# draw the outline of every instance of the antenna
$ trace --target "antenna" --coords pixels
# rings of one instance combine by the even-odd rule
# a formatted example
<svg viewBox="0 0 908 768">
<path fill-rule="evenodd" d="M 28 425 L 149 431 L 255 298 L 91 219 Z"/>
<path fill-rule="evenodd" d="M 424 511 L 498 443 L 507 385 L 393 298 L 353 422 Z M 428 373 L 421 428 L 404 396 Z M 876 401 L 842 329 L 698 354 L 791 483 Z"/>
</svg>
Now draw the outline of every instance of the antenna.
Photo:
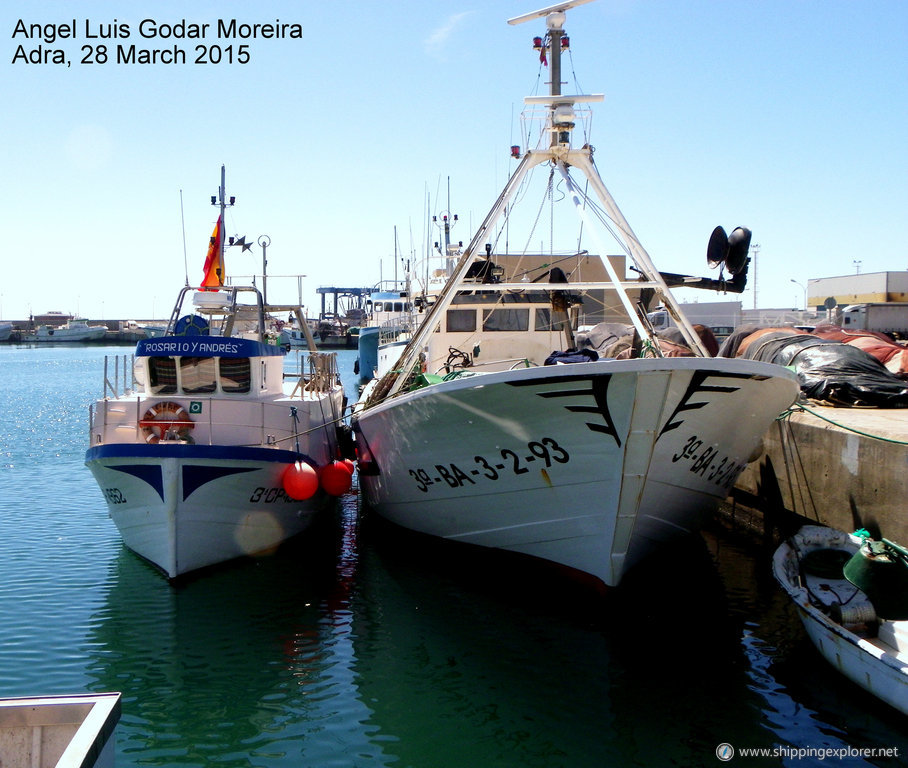
<svg viewBox="0 0 908 768">
<path fill-rule="evenodd" d="M 757 291 L 758 257 L 761 246 L 758 244 L 754 244 L 750 247 L 753 252 L 753 259 L 752 263 L 753 267 L 753 309 L 757 310 Z"/>
<path fill-rule="evenodd" d="M 593 0 L 569 0 L 566 2 L 560 3 L 529 13 L 508 20 L 507 24 L 515 25 L 546 16 L 552 13 L 565 11 L 592 1 Z"/>
<path fill-rule="evenodd" d="M 183 238 L 184 258 L 185 287 L 189 287 L 188 272 L 188 263 L 185 228 L 185 221 L 183 205 L 183 193 L 181 188 L 180 190 L 180 196 L 181 218 Z"/>
<path fill-rule="evenodd" d="M 571 132 L 575 124 L 575 116 L 573 105 L 579 102 L 602 101 L 603 95 L 571 96 L 562 95 L 561 86 L 561 62 L 563 51 L 569 47 L 569 39 L 564 30 L 565 18 L 565 11 L 593 0 L 569 0 L 508 20 L 508 24 L 515 25 L 545 16 L 547 31 L 545 37 L 534 37 L 534 50 L 540 51 L 540 60 L 548 67 L 547 55 L 551 55 L 550 70 L 550 92 L 548 96 L 525 98 L 525 104 L 544 104 L 548 106 L 551 146 L 569 145 Z"/>
</svg>

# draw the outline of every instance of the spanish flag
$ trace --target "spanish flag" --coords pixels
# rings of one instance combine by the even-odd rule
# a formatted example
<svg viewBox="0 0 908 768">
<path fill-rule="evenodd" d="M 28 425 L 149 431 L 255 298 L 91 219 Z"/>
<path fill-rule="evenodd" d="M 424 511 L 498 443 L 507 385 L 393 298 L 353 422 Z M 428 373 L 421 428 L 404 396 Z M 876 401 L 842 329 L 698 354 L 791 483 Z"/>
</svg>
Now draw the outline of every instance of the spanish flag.
<svg viewBox="0 0 908 768">
<path fill-rule="evenodd" d="M 200 287 L 217 287 L 223 285 L 225 276 L 222 256 L 223 250 L 223 213 L 218 219 L 211 238 L 204 266 L 204 276 Z"/>
</svg>

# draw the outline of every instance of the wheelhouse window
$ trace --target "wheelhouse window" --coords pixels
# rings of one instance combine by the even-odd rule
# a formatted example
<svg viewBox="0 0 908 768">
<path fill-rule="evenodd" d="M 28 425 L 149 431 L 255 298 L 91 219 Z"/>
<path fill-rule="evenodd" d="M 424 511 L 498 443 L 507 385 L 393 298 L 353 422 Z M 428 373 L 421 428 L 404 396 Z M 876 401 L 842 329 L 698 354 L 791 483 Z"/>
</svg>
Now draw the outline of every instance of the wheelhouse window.
<svg viewBox="0 0 908 768">
<path fill-rule="evenodd" d="M 191 394 L 210 393 L 215 391 L 217 386 L 215 358 L 207 357 L 180 357 L 180 379 L 183 393 Z"/>
<path fill-rule="evenodd" d="M 483 310 L 483 332 L 504 332 L 527 331 L 529 326 L 529 308 L 511 309 L 500 309 Z"/>
<path fill-rule="evenodd" d="M 158 395 L 174 394 L 180 392 L 187 394 L 202 394 L 216 392 L 220 377 L 221 390 L 226 393 L 248 393 L 251 389 L 251 363 L 249 358 L 229 358 L 191 357 L 151 357 L 148 362 L 149 378 L 148 393 Z M 179 389 L 177 385 L 177 360 L 179 360 Z"/>
<path fill-rule="evenodd" d="M 156 395 L 161 395 L 174 394 L 177 389 L 176 360 L 172 357 L 151 357 L 149 360 L 149 393 Z"/>
<path fill-rule="evenodd" d="M 472 332 L 476 331 L 476 311 L 473 309 L 448 309 L 446 315 L 446 328 L 448 332 Z"/>
<path fill-rule="evenodd" d="M 536 331 L 561 331 L 565 329 L 565 316 L 563 312 L 560 319 L 552 319 L 551 309 L 539 307 L 535 309 L 535 315 L 534 326 Z"/>
<path fill-rule="evenodd" d="M 226 393 L 249 393 L 251 386 L 251 370 L 249 358 L 220 358 L 219 364 L 222 390 Z"/>
</svg>

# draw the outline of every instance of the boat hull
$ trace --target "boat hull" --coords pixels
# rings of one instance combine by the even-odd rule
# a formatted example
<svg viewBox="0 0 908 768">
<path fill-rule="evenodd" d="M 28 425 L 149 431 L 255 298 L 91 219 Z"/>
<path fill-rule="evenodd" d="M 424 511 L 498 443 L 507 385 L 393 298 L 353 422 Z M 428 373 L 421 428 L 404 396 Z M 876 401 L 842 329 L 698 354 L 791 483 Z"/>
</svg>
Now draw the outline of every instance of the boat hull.
<svg viewBox="0 0 908 768">
<path fill-rule="evenodd" d="M 905 665 L 892 666 L 883 660 L 884 651 L 870 643 L 848 632 L 817 611 L 809 611 L 801 605 L 797 605 L 798 615 L 811 641 L 823 657 L 845 677 L 902 713 L 908 715 L 908 676 Z"/>
<path fill-rule="evenodd" d="M 356 364 L 356 371 L 361 382 L 367 382 L 375 376 L 378 366 L 378 358 L 380 329 L 376 326 L 360 328 L 358 339 L 358 354 Z"/>
<path fill-rule="evenodd" d="M 857 539 L 843 532 L 819 526 L 804 526 L 790 542 L 783 543 L 774 554 L 773 571 L 776 579 L 790 597 L 808 637 L 823 657 L 845 677 L 903 714 L 908 714 L 908 621 L 882 622 L 876 637 L 864 636 L 838 623 L 812 603 L 810 597 L 831 595 L 857 604 L 860 600 L 849 600 L 847 596 L 854 592 L 864 596 L 842 577 L 837 580 L 825 578 L 831 589 L 814 588 L 809 590 L 803 582 L 801 560 L 809 551 L 821 549 L 839 549 L 851 555 L 858 550 Z M 894 647 L 883 641 L 884 637 L 893 639 Z"/>
<path fill-rule="evenodd" d="M 698 529 L 713 512 L 757 450 L 769 425 L 798 395 L 794 376 L 780 367 L 728 359 L 662 358 L 539 367 L 459 378 L 413 391 L 359 411 L 354 417 L 360 453 L 360 482 L 367 503 L 380 515 L 401 526 L 435 536 L 532 555 L 589 574 L 608 586 L 617 585 L 626 571 L 655 548 Z"/>
<path fill-rule="evenodd" d="M 57 329 L 49 331 L 39 331 L 34 338 L 35 342 L 62 343 L 60 342 L 79 343 L 102 340 L 108 332 L 105 327 L 93 327 L 93 328 L 73 329 Z"/>
<path fill-rule="evenodd" d="M 120 532 L 126 546 L 161 569 L 171 579 L 194 570 L 240 557 L 269 551 L 283 541 L 305 531 L 317 513 L 331 502 L 321 490 L 305 501 L 291 499 L 282 488 L 282 474 L 296 460 L 313 461 L 307 457 L 288 450 L 231 446 L 181 445 L 160 443 L 152 445 L 110 444 L 89 449 L 85 459 L 107 502 L 109 513 Z"/>
<path fill-rule="evenodd" d="M 113 768 L 115 761 L 115 728 L 121 716 L 121 693 L 106 693 L 0 699 L 0 753 L 6 766 L 78 766 L 82 768 Z"/>
</svg>

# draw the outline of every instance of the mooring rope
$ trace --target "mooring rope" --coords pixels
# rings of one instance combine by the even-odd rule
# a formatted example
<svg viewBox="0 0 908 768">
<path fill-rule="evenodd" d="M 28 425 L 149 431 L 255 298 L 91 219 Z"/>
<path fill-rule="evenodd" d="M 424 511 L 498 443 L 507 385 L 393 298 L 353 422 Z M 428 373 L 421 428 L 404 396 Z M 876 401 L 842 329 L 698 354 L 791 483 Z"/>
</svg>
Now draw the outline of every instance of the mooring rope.
<svg viewBox="0 0 908 768">
<path fill-rule="evenodd" d="M 869 433 L 844 424 L 840 423 L 802 405 L 798 404 L 794 404 L 776 418 L 777 421 L 787 421 L 793 413 L 802 412 L 810 414 L 821 420 L 847 431 L 869 438 L 900 445 L 908 445 L 908 441 L 895 439 Z"/>
</svg>

